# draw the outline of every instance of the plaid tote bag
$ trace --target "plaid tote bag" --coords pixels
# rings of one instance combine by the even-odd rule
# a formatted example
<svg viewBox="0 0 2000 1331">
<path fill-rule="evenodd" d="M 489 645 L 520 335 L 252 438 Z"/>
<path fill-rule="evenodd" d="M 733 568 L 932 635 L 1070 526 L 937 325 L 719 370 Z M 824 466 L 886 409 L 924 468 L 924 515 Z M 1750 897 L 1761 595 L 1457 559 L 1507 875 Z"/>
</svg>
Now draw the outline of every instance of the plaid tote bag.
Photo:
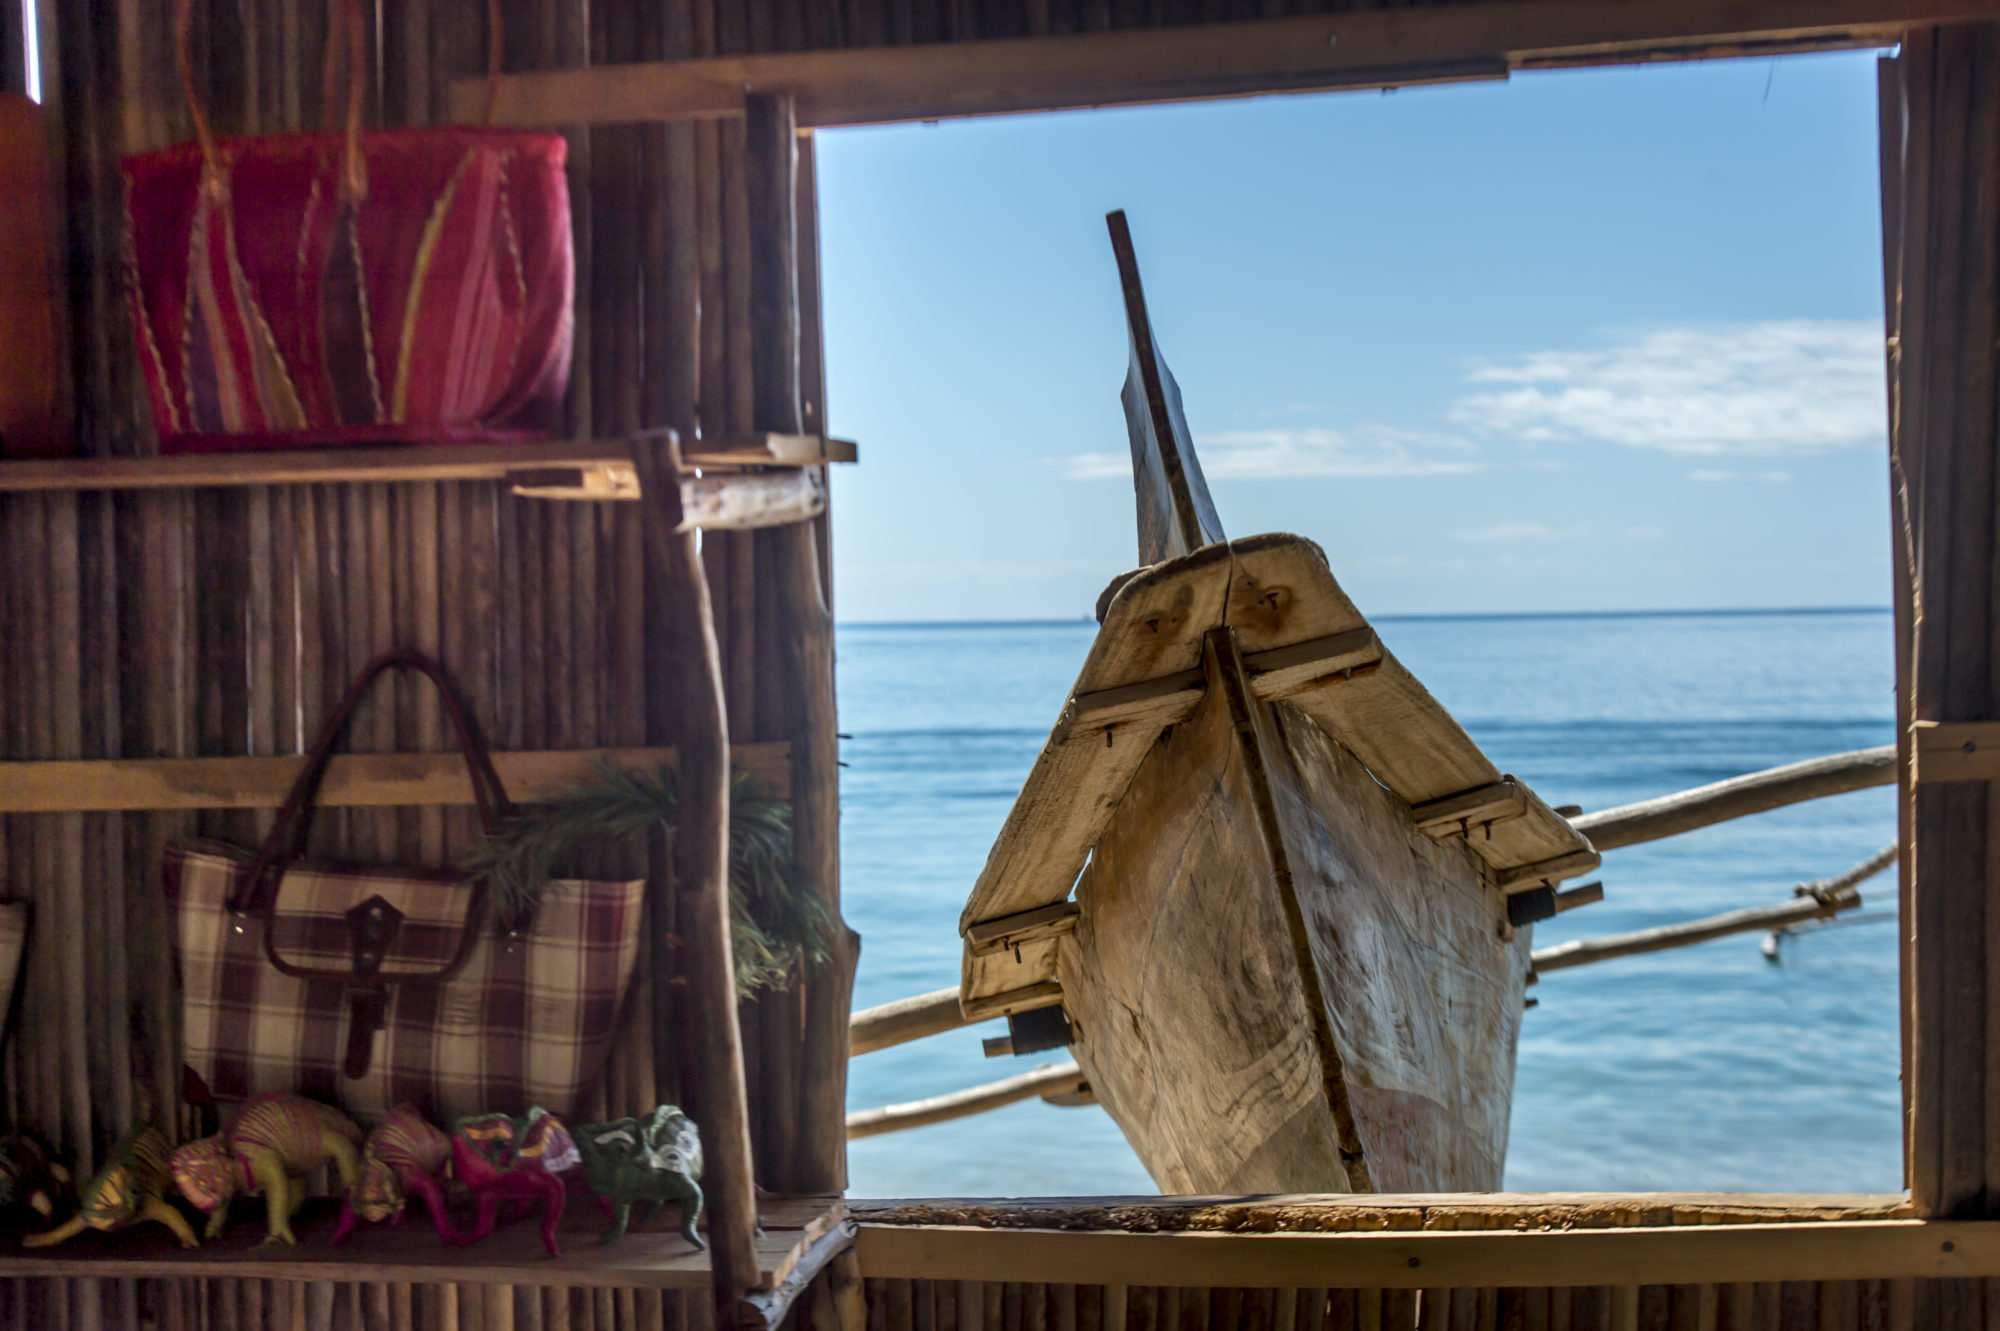
<svg viewBox="0 0 2000 1331">
<path fill-rule="evenodd" d="M 218 842 L 179 842 L 167 852 L 164 884 L 175 925 L 187 1068 L 223 1106 L 263 1092 L 299 1092 L 371 1119 L 408 1100 L 437 1122 L 492 1110 L 518 1114 L 537 1104 L 563 1116 L 579 1109 L 601 1072 L 637 957 L 644 881 L 550 880 L 529 919 L 500 920 L 478 887 L 449 871 L 304 862 L 298 858 L 311 826 L 316 791 L 334 747 L 368 685 L 393 666 L 418 670 L 437 684 L 466 759 L 483 823 L 489 832 L 512 811 L 486 750 L 439 667 L 415 653 L 392 653 L 369 665 L 337 708 L 261 848 L 255 854 Z"/>
</svg>

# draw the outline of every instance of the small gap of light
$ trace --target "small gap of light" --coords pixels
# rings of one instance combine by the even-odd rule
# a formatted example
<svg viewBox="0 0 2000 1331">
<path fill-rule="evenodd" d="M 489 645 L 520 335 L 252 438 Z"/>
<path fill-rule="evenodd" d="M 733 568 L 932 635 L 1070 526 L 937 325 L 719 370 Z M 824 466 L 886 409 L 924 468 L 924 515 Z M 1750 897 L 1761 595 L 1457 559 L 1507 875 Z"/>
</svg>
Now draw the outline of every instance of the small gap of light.
<svg viewBox="0 0 2000 1331">
<path fill-rule="evenodd" d="M 42 101 L 41 74 L 37 12 L 37 0 L 21 0 L 21 12 L 20 19 L 22 23 L 26 94 L 38 104 Z"/>
</svg>

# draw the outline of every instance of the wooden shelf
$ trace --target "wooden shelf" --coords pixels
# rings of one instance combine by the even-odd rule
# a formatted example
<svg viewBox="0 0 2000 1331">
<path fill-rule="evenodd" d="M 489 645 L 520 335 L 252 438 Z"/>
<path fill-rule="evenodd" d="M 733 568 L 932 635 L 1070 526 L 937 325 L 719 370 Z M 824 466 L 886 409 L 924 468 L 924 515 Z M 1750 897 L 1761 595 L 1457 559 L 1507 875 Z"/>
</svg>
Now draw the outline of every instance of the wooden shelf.
<svg viewBox="0 0 2000 1331">
<path fill-rule="evenodd" d="M 612 441 L 502 444 L 471 444 L 176 455 L 172 457 L 39 459 L 0 462 L 0 492 L 152 489 L 407 481 L 502 480 L 512 482 L 518 492 L 548 497 L 595 499 L 636 499 L 640 492 L 628 442 Z M 738 471 L 753 468 L 795 469 L 857 460 L 859 450 L 853 442 L 808 435 L 757 434 L 700 440 L 684 451 L 684 465 L 705 470 Z"/>
<path fill-rule="evenodd" d="M 145 811 L 280 807 L 307 761 L 303 756 L 243 756 L 198 758 L 70 760 L 0 763 L 0 813 Z M 331 758 L 316 801 L 326 807 L 384 807 L 471 804 L 475 802 L 462 754 L 446 753 L 339 754 Z M 673 747 L 497 752 L 491 755 L 511 799 L 528 805 L 591 774 L 601 763 L 624 769 L 652 768 L 677 761 Z M 782 798 L 789 796 L 791 745 L 782 741 L 732 745 L 732 769 L 753 778 Z"/>
<path fill-rule="evenodd" d="M 695 1250 L 679 1235 L 674 1207 L 610 1245 L 597 1244 L 605 1223 L 594 1198 L 572 1195 L 560 1228 L 561 1257 L 550 1258 L 540 1242 L 539 1212 L 501 1227 L 486 1240 L 464 1247 L 445 1247 L 417 1202 L 400 1226 L 363 1226 L 338 1247 L 329 1241 L 335 1221 L 330 1201 L 315 1202 L 293 1226 L 301 1241 L 294 1247 L 263 1245 L 260 1203 L 243 1205 L 223 1238 L 184 1250 L 157 1224 L 113 1234 L 87 1232 L 60 1248 L 0 1254 L 0 1277 L 162 1278 L 246 1278 L 325 1282 L 359 1281 L 668 1289 L 706 1293 L 712 1285 L 708 1253 Z M 831 1258 L 851 1245 L 857 1230 L 840 1197 L 763 1198 L 759 1204 L 760 1289 L 745 1300 L 753 1316 L 774 1327 L 793 1298 Z"/>
</svg>

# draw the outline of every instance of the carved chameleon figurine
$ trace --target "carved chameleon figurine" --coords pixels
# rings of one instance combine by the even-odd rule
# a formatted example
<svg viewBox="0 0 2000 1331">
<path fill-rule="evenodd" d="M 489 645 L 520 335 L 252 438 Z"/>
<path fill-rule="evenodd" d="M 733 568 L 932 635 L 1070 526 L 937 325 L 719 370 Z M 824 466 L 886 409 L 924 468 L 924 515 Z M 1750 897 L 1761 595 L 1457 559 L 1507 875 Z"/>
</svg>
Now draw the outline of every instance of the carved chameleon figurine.
<svg viewBox="0 0 2000 1331">
<path fill-rule="evenodd" d="M 111 1231 L 145 1220 L 158 1221 L 172 1230 L 184 1248 L 196 1247 L 199 1243 L 183 1214 L 165 1200 L 171 1187 L 166 1140 L 156 1129 L 146 1126 L 134 1129 L 116 1145 L 105 1166 L 87 1182 L 81 1193 L 79 1211 L 60 1227 L 23 1238 L 23 1247 L 38 1248 L 59 1244 L 88 1228 Z"/>
<path fill-rule="evenodd" d="M 698 1182 L 704 1161 L 696 1125 L 674 1105 L 661 1105 L 645 1123 L 629 1118 L 585 1126 L 576 1134 L 586 1184 L 600 1199 L 614 1224 L 597 1240 L 603 1245 L 623 1237 L 634 1202 L 648 1203 L 642 1219 L 649 1220 L 666 1200 L 681 1201 L 681 1233 L 697 1250 L 705 1247 L 695 1228 L 704 1199 Z"/>
<path fill-rule="evenodd" d="M 357 1221 L 402 1223 L 408 1193 L 414 1192 L 424 1199 L 440 1237 L 450 1243 L 458 1237 L 448 1218 L 443 1193 L 438 1181 L 452 1158 L 452 1139 L 425 1119 L 414 1106 L 404 1102 L 388 1112 L 365 1139 L 360 1170 L 352 1186 L 347 1189 L 332 1242 L 339 1243 L 356 1227 Z"/>
<path fill-rule="evenodd" d="M 453 1124 L 452 1141 L 455 1176 L 478 1195 L 478 1222 L 473 1232 L 448 1238 L 449 1243 L 468 1244 L 489 1237 L 494 1227 L 500 1202 L 543 1200 L 542 1240 L 551 1257 L 561 1256 L 555 1234 L 567 1199 L 562 1174 L 575 1168 L 580 1160 L 574 1139 L 556 1116 L 533 1107 L 521 1120 L 499 1113 L 460 1118 Z"/>
<path fill-rule="evenodd" d="M 289 1217 L 305 1194 L 293 1188 L 291 1179 L 307 1174 L 326 1159 L 333 1159 L 344 1185 L 352 1187 L 360 1167 L 355 1145 L 361 1141 L 361 1130 L 341 1112 L 296 1095 L 266 1094 L 246 1100 L 225 1132 L 180 1147 L 170 1158 L 170 1170 L 184 1197 L 209 1215 L 205 1237 L 218 1238 L 226 1224 L 230 1200 L 240 1193 L 263 1193 L 267 1210 L 267 1243 L 296 1244 Z"/>
</svg>

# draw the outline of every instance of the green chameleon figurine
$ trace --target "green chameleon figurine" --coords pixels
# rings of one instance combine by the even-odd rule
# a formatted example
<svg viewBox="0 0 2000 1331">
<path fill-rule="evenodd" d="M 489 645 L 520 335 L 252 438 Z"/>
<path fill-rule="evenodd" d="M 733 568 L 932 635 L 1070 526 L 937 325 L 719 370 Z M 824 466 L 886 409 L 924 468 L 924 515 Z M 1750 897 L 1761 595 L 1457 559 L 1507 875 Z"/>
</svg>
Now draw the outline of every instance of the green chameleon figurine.
<svg viewBox="0 0 2000 1331">
<path fill-rule="evenodd" d="M 198 1241 L 183 1214 L 164 1199 L 173 1185 L 168 1168 L 168 1150 L 165 1138 L 151 1126 L 141 1126 L 128 1133 L 114 1148 L 105 1166 L 81 1189 L 79 1210 L 67 1222 L 53 1229 L 24 1237 L 22 1246 L 35 1249 L 61 1243 L 90 1227 L 104 1231 L 118 1230 L 144 1220 L 158 1221 L 172 1230 L 184 1248 L 198 1247 Z"/>
<path fill-rule="evenodd" d="M 586 1126 L 574 1134 L 581 1153 L 585 1183 L 600 1200 L 613 1223 L 597 1240 L 604 1245 L 624 1237 L 632 1205 L 642 1201 L 648 1204 L 642 1219 L 649 1220 L 664 1202 L 677 1199 L 682 1202 L 681 1233 L 697 1250 L 706 1248 L 695 1229 L 704 1198 L 698 1181 L 702 1170 L 702 1150 L 696 1126 L 678 1107 L 662 1104 L 646 1122 L 625 1118 Z"/>
<path fill-rule="evenodd" d="M 344 1187 L 352 1187 L 359 1171 L 358 1144 L 363 1140 L 359 1128 L 341 1112 L 297 1095 L 265 1094 L 246 1100 L 225 1132 L 181 1146 L 170 1158 L 171 1173 L 187 1200 L 209 1214 L 205 1237 L 219 1238 L 227 1222 L 230 1201 L 240 1193 L 263 1193 L 267 1211 L 267 1243 L 296 1244 L 289 1217 L 305 1196 L 303 1188 L 293 1188 L 292 1179 L 306 1175 L 330 1157 L 335 1164 Z"/>
</svg>

